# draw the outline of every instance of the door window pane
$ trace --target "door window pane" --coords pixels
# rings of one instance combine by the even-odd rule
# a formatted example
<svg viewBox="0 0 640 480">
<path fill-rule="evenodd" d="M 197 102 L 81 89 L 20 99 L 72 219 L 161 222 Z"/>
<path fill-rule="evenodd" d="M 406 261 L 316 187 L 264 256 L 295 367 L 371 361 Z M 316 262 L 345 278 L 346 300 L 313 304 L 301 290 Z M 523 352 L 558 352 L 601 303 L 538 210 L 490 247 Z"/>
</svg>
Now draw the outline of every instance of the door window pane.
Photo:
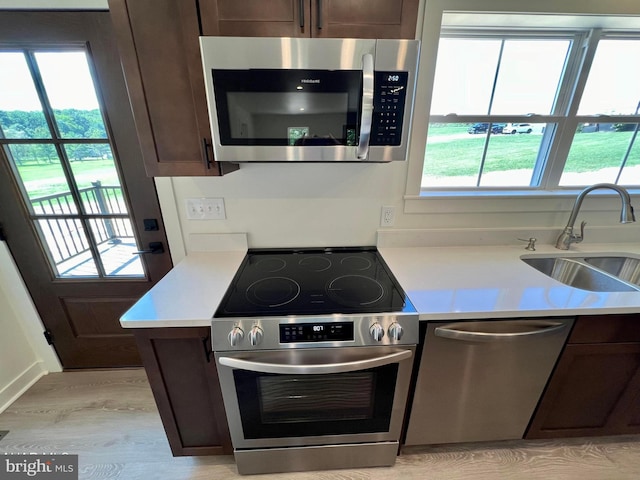
<svg viewBox="0 0 640 480">
<path fill-rule="evenodd" d="M 89 214 L 124 214 L 128 213 L 127 207 L 123 194 L 120 180 L 109 144 L 82 144 L 80 145 L 66 145 L 65 149 L 70 162 L 72 173 L 80 194 L 85 212 Z"/>
<path fill-rule="evenodd" d="M 41 239 L 46 245 L 56 277 L 98 277 L 98 271 L 89 247 L 89 242 L 81 221 L 74 218 L 66 218 L 64 219 L 42 219 L 36 220 L 35 224 L 39 232 Z"/>
<path fill-rule="evenodd" d="M 107 138 L 106 131 L 86 57 L 84 51 L 68 52 L 39 52 L 35 54 L 42 78 L 61 138 Z"/>
<path fill-rule="evenodd" d="M 4 150 L 9 152 L 8 158 L 17 172 L 27 198 L 25 199 L 28 205 L 31 205 L 34 214 L 56 214 L 77 213 L 77 208 L 73 201 L 63 168 L 54 146 L 50 144 L 32 144 L 16 145 L 6 145 Z"/>
<path fill-rule="evenodd" d="M 77 48 L 55 50 L 25 50 L 0 53 L 0 140 L 30 212 L 30 216 L 54 275 L 60 278 L 134 276 L 145 276 L 140 256 L 132 254 L 139 250 L 130 219 L 126 217 L 129 211 L 100 108 L 86 52 Z M 21 143 L 22 138 L 38 138 L 40 143 Z M 56 125 L 50 131 L 46 125 Z M 48 135 L 41 134 L 44 128 Z M 35 91 L 42 92 L 41 98 Z"/>
<path fill-rule="evenodd" d="M 583 94 L 578 112 L 579 115 L 593 115 L 597 114 L 616 115 L 622 115 L 637 114 L 640 100 L 640 57 L 640 40 L 603 39 L 599 42 L 595 56 Z"/>
<path fill-rule="evenodd" d="M 101 262 L 106 276 L 144 276 L 143 266 L 139 255 L 132 253 L 139 250 L 133 232 L 133 228 L 129 219 L 125 218 L 108 218 L 91 219 L 90 222 L 92 233 L 97 244 Z"/>
<path fill-rule="evenodd" d="M 570 150 L 560 182 L 560 186 L 581 186 L 604 182 L 615 183 L 617 177 L 635 128 L 635 124 L 608 123 L 588 124 L 579 124 Z M 636 184 L 640 183 L 637 179 Z"/>
<path fill-rule="evenodd" d="M 30 74 L 24 54 L 20 52 L 0 52 L 0 138 L 17 139 L 34 139 L 51 138 L 51 134 L 46 122 L 38 96 Z"/>
</svg>

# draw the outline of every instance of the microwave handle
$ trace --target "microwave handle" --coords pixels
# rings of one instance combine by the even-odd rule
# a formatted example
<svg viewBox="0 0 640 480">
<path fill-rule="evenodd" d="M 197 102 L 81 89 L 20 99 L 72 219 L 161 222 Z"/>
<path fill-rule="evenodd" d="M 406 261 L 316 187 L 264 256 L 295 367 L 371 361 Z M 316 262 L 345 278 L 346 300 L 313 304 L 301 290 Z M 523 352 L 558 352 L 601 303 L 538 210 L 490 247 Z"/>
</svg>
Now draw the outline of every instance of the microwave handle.
<svg viewBox="0 0 640 480">
<path fill-rule="evenodd" d="M 265 361 L 254 361 L 238 358 L 221 356 L 218 360 L 220 365 L 232 368 L 264 373 L 270 373 L 286 375 L 287 374 L 328 374 L 343 373 L 364 370 L 399 362 L 406 359 L 410 358 L 413 354 L 411 350 L 401 350 L 388 354 L 350 362 L 331 363 L 323 364 L 307 364 L 309 365 L 273 363 Z"/>
<path fill-rule="evenodd" d="M 372 54 L 364 54 L 362 59 L 363 67 L 363 84 L 362 111 L 360 125 L 360 137 L 357 149 L 357 159 L 363 160 L 367 158 L 369 151 L 370 138 L 373 115 L 374 78 L 374 67 Z"/>
</svg>

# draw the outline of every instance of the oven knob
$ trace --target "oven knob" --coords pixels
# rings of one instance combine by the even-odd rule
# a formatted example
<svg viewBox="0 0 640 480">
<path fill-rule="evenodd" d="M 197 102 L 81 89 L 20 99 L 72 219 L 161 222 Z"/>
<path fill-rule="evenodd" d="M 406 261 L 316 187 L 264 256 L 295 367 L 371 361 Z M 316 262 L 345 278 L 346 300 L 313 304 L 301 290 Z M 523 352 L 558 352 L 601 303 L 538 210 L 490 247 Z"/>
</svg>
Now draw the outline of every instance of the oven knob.
<svg viewBox="0 0 640 480">
<path fill-rule="evenodd" d="M 376 322 L 376 323 L 372 324 L 369 331 L 373 340 L 380 342 L 384 336 L 384 329 L 380 324 Z"/>
<path fill-rule="evenodd" d="M 241 328 L 236 326 L 231 331 L 228 336 L 228 338 L 230 345 L 235 347 L 236 346 L 240 344 L 244 337 L 244 333 L 242 329 Z"/>
<path fill-rule="evenodd" d="M 395 341 L 400 341 L 404 333 L 404 331 L 400 324 L 399 325 L 397 322 L 393 322 L 388 329 L 388 333 L 391 338 Z"/>
<path fill-rule="evenodd" d="M 248 336 L 250 344 L 250 345 L 255 346 L 256 346 L 261 343 L 263 336 L 263 331 L 258 325 L 254 325 L 249 332 Z"/>
</svg>

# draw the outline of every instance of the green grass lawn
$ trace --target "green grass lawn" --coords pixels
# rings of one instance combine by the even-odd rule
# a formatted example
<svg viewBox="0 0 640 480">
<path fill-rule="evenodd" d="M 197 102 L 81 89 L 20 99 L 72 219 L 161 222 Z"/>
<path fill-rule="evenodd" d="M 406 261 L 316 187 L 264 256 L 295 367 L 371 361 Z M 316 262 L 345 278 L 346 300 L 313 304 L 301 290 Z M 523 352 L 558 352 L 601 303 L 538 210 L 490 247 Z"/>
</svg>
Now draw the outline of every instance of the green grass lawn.
<svg viewBox="0 0 640 480">
<path fill-rule="evenodd" d="M 486 135 L 452 136 L 451 140 L 446 140 L 440 137 L 466 132 L 466 125 L 458 126 L 447 125 L 443 126 L 430 125 L 425 160 L 424 174 L 432 176 L 460 176 L 477 175 L 481 160 Z M 631 139 L 632 132 L 612 132 L 577 133 L 566 164 L 565 171 L 572 172 L 587 172 L 609 167 L 619 167 Z M 486 157 L 484 171 L 531 170 L 534 166 L 542 138 L 541 134 L 528 134 L 506 135 L 491 135 Z M 640 146 L 631 153 L 640 154 Z"/>
<path fill-rule="evenodd" d="M 34 162 L 18 166 L 20 176 L 31 198 L 33 198 L 60 193 L 68 192 L 69 188 L 60 163 L 39 163 Z M 91 182 L 100 181 L 106 186 L 120 185 L 112 159 L 101 160 L 90 160 L 71 162 L 71 166 L 78 188 L 92 187 Z"/>
</svg>

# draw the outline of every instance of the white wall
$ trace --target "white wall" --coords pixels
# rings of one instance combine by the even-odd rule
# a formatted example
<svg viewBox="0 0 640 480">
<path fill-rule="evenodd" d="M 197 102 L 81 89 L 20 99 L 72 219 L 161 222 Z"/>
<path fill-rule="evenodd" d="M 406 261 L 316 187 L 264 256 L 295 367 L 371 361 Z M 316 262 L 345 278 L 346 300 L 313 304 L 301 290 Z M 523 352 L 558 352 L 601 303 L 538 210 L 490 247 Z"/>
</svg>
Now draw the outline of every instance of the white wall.
<svg viewBox="0 0 640 480">
<path fill-rule="evenodd" d="M 42 334 L 44 329 L 4 242 L 0 242 L 0 412 L 2 411 L 48 371 L 61 371 L 60 364 L 52 348 L 47 345 Z"/>
</svg>

